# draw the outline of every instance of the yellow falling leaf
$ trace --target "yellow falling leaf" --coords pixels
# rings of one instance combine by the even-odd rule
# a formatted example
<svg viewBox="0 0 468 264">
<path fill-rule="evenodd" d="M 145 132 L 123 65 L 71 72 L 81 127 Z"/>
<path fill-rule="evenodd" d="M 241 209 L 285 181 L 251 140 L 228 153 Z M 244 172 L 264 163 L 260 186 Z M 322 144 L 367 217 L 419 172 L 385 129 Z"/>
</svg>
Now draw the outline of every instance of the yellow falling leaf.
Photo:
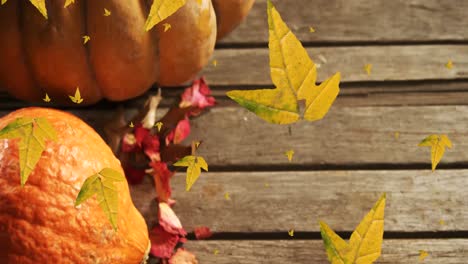
<svg viewBox="0 0 468 264">
<path fill-rule="evenodd" d="M 174 0 L 170 1 L 160 0 L 154 0 L 152 5 L 147 19 L 145 25 L 145 30 L 148 31 L 152 29 L 153 27 L 166 18 L 170 16 L 183 6 L 186 4 L 186 0 Z"/>
<path fill-rule="evenodd" d="M 43 101 L 46 102 L 50 102 L 51 100 L 47 93 L 45 94 L 45 98 L 43 98 Z"/>
<path fill-rule="evenodd" d="M 311 25 L 309 28 L 309 32 L 312 33 L 316 32 L 315 31 L 315 30 Z"/>
<path fill-rule="evenodd" d="M 68 97 L 72 100 L 71 101 L 77 104 L 81 104 L 79 103 L 83 102 L 83 98 L 82 100 L 80 93 L 79 88 L 78 86 L 75 92 L 75 95 L 74 96 L 70 96 Z"/>
<path fill-rule="evenodd" d="M 423 147 L 431 147 L 431 156 L 432 170 L 433 172 L 436 168 L 436 167 L 441 160 L 443 156 L 445 151 L 445 147 L 452 148 L 452 143 L 446 134 L 436 135 L 434 134 L 427 137 L 421 141 L 418 145 L 418 146 Z"/>
<path fill-rule="evenodd" d="M 129 127 L 131 128 L 135 127 L 134 126 L 133 122 L 130 122 Z"/>
<path fill-rule="evenodd" d="M 294 229 L 292 229 L 288 231 L 288 235 L 291 237 L 295 236 L 294 235 Z"/>
<path fill-rule="evenodd" d="M 228 192 L 227 191 L 224 195 L 224 196 L 226 200 L 230 200 L 230 196 Z"/>
<path fill-rule="evenodd" d="M 213 60 L 212 63 L 214 67 L 217 67 L 217 63 L 218 65 L 217 60 Z"/>
<path fill-rule="evenodd" d="M 81 37 L 83 38 L 83 44 L 85 44 L 90 40 L 90 36 L 84 35 L 86 36 Z"/>
<path fill-rule="evenodd" d="M 419 250 L 419 259 L 420 263 L 422 260 L 423 262 L 425 258 L 429 255 L 427 251 L 423 250 Z"/>
<path fill-rule="evenodd" d="M 442 218 L 439 222 L 440 225 L 445 225 L 446 224 L 444 220 Z"/>
<path fill-rule="evenodd" d="M 453 64 L 452 60 L 448 60 L 448 61 L 445 66 L 447 69 L 452 69 L 454 65 Z"/>
<path fill-rule="evenodd" d="M 165 23 L 163 24 L 164 28 L 164 32 L 167 32 L 170 28 L 171 30 L 171 25 L 169 23 Z"/>
<path fill-rule="evenodd" d="M 111 11 L 107 10 L 109 9 L 104 8 L 104 14 L 103 15 L 107 17 L 111 15 Z"/>
<path fill-rule="evenodd" d="M 372 70 L 372 64 L 366 64 L 364 67 L 365 72 L 366 70 L 367 75 L 370 75 Z"/>
<path fill-rule="evenodd" d="M 190 156 L 186 156 L 175 163 L 173 164 L 174 166 L 187 167 L 186 186 L 186 191 L 189 191 L 200 175 L 201 173 L 201 168 L 208 172 L 208 165 L 205 160 L 201 156 L 197 156 L 189 155 Z"/>
<path fill-rule="evenodd" d="M 1 0 L 1 5 L 5 4 L 7 1 L 8 0 Z"/>
<path fill-rule="evenodd" d="M 294 150 L 288 150 L 290 151 L 286 151 L 285 154 L 287 157 L 289 162 L 291 162 L 294 154 Z"/>
<path fill-rule="evenodd" d="M 400 132 L 396 131 L 394 134 L 395 139 L 397 139 L 398 140 L 400 136 Z"/>
<path fill-rule="evenodd" d="M 215 254 L 213 255 L 218 255 L 219 254 L 219 250 L 217 249 L 215 249 L 213 253 Z"/>
<path fill-rule="evenodd" d="M 348 244 L 340 237 L 324 222 L 320 222 L 320 230 L 329 261 L 333 264 L 370 264 L 377 260 L 381 254 L 381 248 L 383 240 L 384 224 L 384 213 L 386 196 L 384 193 L 368 214 L 365 216 L 352 234 Z"/>
<path fill-rule="evenodd" d="M 47 20 L 48 18 L 47 10 L 46 7 L 45 0 L 30 0 L 30 1 L 40 12 Z"/>
<path fill-rule="evenodd" d="M 64 8 L 68 8 L 67 7 L 75 2 L 75 0 L 66 0 L 64 6 Z"/>
<path fill-rule="evenodd" d="M 270 73 L 272 81 L 276 87 L 275 89 L 243 90 L 234 90 L 227 93 L 228 96 L 242 106 L 251 111 L 261 118 L 268 122 L 278 124 L 288 124 L 296 122 L 301 118 L 298 106 L 298 101 L 305 100 L 305 109 L 303 119 L 310 121 L 315 121 L 323 118 L 335 100 L 339 92 L 339 85 L 340 75 L 338 72 L 332 77 L 324 81 L 319 86 L 315 85 L 317 77 L 316 65 L 310 58 L 306 50 L 300 42 L 283 21 L 280 15 L 273 5 L 270 0 L 268 0 L 269 49 L 270 61 Z"/>
<path fill-rule="evenodd" d="M 154 125 L 157 127 L 159 133 L 161 129 L 163 125 L 164 124 L 160 121 L 159 121 Z"/>
</svg>

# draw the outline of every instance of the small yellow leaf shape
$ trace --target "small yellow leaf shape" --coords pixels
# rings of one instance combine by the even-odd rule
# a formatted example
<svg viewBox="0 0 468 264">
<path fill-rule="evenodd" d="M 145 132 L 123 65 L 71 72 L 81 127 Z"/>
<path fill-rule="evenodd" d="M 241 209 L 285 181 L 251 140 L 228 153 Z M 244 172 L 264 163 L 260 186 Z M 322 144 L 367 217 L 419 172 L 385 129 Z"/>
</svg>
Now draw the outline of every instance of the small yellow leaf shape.
<svg viewBox="0 0 468 264">
<path fill-rule="evenodd" d="M 420 262 L 424 261 L 425 258 L 429 255 L 427 251 L 423 250 L 419 250 L 419 260 Z"/>
<path fill-rule="evenodd" d="M 381 253 L 381 248 L 383 240 L 384 224 L 384 213 L 386 196 L 384 193 L 371 210 L 364 218 L 352 234 L 348 244 L 340 237 L 324 222 L 320 222 L 320 226 L 321 234 L 330 263 L 335 264 L 370 264 L 377 260 Z"/>
<path fill-rule="evenodd" d="M 117 230 L 118 202 L 118 193 L 115 187 L 114 182 L 125 182 L 125 177 L 120 172 L 110 168 L 104 168 L 99 172 L 87 178 L 83 184 L 75 202 L 75 206 L 79 205 L 89 198 L 96 194 L 99 205 L 104 212 L 108 218 L 114 230 Z"/>
<path fill-rule="evenodd" d="M 134 126 L 133 122 L 130 122 L 129 127 L 133 128 Z"/>
<path fill-rule="evenodd" d="M 452 60 L 448 60 L 448 61 L 445 66 L 447 69 L 452 69 L 454 65 L 453 64 Z"/>
<path fill-rule="evenodd" d="M 258 116 L 268 122 L 278 124 L 288 124 L 296 122 L 300 119 L 298 104 L 298 100 L 305 100 L 305 110 L 303 118 L 306 120 L 311 121 L 322 119 L 328 111 L 339 93 L 339 84 L 340 74 L 336 73 L 334 76 L 323 82 L 318 86 L 315 84 L 317 75 L 315 63 L 311 60 L 302 44 L 291 31 L 283 21 L 270 0 L 268 0 L 269 49 L 270 63 L 270 73 L 272 81 L 276 88 L 272 89 L 246 90 L 236 90 L 230 91 L 226 94 L 233 100 L 250 111 L 254 112 Z"/>
<path fill-rule="evenodd" d="M 445 147 L 452 148 L 452 143 L 446 134 L 436 135 L 434 134 L 427 137 L 421 141 L 418 145 L 418 146 L 423 147 L 431 147 L 431 156 L 432 170 L 433 172 L 436 168 L 436 167 L 441 160 L 443 156 L 445 151 Z"/>
<path fill-rule="evenodd" d="M 224 195 L 224 196 L 226 200 L 230 200 L 230 196 L 228 192 L 227 191 Z"/>
<path fill-rule="evenodd" d="M 366 64 L 364 67 L 365 72 L 366 70 L 367 75 L 370 75 L 372 70 L 372 64 Z"/>
<path fill-rule="evenodd" d="M 316 32 L 315 31 L 315 30 L 311 25 L 309 28 L 309 32 L 312 33 Z"/>
<path fill-rule="evenodd" d="M 219 254 L 219 250 L 217 249 L 215 249 L 213 253 L 215 254 L 213 255 L 218 255 Z"/>
<path fill-rule="evenodd" d="M 46 102 L 50 102 L 51 100 L 47 93 L 45 94 L 45 98 L 43 98 L 43 101 Z"/>
<path fill-rule="evenodd" d="M 294 235 L 294 229 L 292 229 L 288 231 L 288 235 L 291 237 L 295 236 Z"/>
<path fill-rule="evenodd" d="M 107 17 L 111 15 L 111 11 L 107 10 L 109 9 L 104 8 L 104 14 L 103 15 Z"/>
<path fill-rule="evenodd" d="M 201 141 L 195 141 L 194 144 L 195 142 L 195 147 L 198 148 L 201 143 L 199 142 Z"/>
<path fill-rule="evenodd" d="M 1 5 L 5 4 L 7 1 L 8 0 L 1 0 Z"/>
<path fill-rule="evenodd" d="M 218 65 L 217 60 L 213 60 L 212 63 L 214 67 L 217 67 L 217 63 Z"/>
<path fill-rule="evenodd" d="M 90 40 L 90 36 L 84 35 L 86 36 L 81 37 L 83 38 L 83 44 L 85 44 Z"/>
<path fill-rule="evenodd" d="M 400 132 L 397 131 L 397 132 L 394 133 L 395 140 L 396 138 L 398 140 L 400 136 Z"/>
<path fill-rule="evenodd" d="M 291 162 L 294 154 L 294 150 L 288 150 L 290 151 L 286 151 L 285 154 L 287 157 L 289 162 Z"/>
<path fill-rule="evenodd" d="M 154 125 L 157 127 L 159 133 L 163 125 L 163 123 L 159 121 Z"/>
<path fill-rule="evenodd" d="M 171 30 L 171 25 L 169 23 L 165 23 L 163 24 L 164 28 L 164 32 L 167 32 L 170 28 Z"/>
<path fill-rule="evenodd" d="M 188 155 L 190 156 L 186 156 L 175 163 L 173 164 L 174 166 L 187 167 L 186 186 L 186 191 L 189 191 L 200 175 L 201 173 L 201 168 L 208 172 L 208 165 L 202 156 L 198 156 Z"/>
<path fill-rule="evenodd" d="M 20 182 L 22 187 L 27 182 L 28 178 L 39 160 L 46 146 L 46 140 L 57 141 L 57 135 L 54 127 L 50 124 L 46 118 L 40 117 L 36 118 L 24 117 L 16 119 L 0 130 L 0 139 L 19 139 L 18 145 L 19 153 L 20 177 Z"/>
<path fill-rule="evenodd" d="M 79 88 L 78 86 L 75 92 L 75 95 L 74 96 L 70 96 L 68 97 L 72 100 L 71 101 L 77 104 L 81 104 L 79 103 L 83 102 L 83 98 L 82 100 L 80 93 Z"/>
<path fill-rule="evenodd" d="M 66 0 L 64 6 L 64 8 L 68 8 L 67 7 L 75 2 L 75 0 Z"/>
<path fill-rule="evenodd" d="M 151 30 L 154 26 L 166 18 L 170 16 L 183 6 L 186 4 L 186 0 L 154 0 L 152 5 L 147 19 L 145 25 L 145 30 L 147 31 Z"/>
<path fill-rule="evenodd" d="M 47 10 L 46 7 L 45 0 L 30 0 L 30 1 L 40 12 L 47 20 L 48 18 Z"/>
<path fill-rule="evenodd" d="M 444 220 L 442 218 L 439 222 L 440 225 L 445 225 L 446 224 Z"/>
</svg>

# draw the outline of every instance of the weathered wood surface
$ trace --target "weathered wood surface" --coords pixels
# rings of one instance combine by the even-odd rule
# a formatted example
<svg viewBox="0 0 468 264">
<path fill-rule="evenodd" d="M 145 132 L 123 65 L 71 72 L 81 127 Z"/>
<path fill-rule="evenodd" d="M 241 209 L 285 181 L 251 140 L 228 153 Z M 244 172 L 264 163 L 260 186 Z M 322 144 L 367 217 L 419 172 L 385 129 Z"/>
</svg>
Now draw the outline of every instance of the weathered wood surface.
<svg viewBox="0 0 468 264">
<path fill-rule="evenodd" d="M 468 195 L 466 191 L 468 187 L 468 170 L 436 170 L 433 174 L 430 170 L 348 171 L 284 171 L 262 172 L 217 172 L 203 173 L 189 193 L 185 191 L 185 175 L 181 173 L 175 175 L 171 181 L 173 188 L 173 198 L 178 201 L 174 209 L 186 229 L 191 232 L 195 226 L 208 226 L 215 232 L 278 232 L 286 234 L 292 228 L 298 231 L 319 232 L 318 220 L 324 220 L 335 230 L 344 231 L 352 231 L 371 208 L 383 192 L 388 193 L 385 214 L 385 231 L 411 232 L 468 230 Z M 157 217 L 154 189 L 148 176 L 144 184 L 132 186 L 133 201 L 150 223 Z M 225 193 L 229 194 L 230 201 L 225 199 Z M 446 222 L 441 225 L 440 220 Z"/>
<path fill-rule="evenodd" d="M 192 124 L 192 133 L 190 138 L 204 141 L 198 153 L 204 157 L 211 166 L 233 165 L 238 166 L 267 166 L 302 165 L 353 165 L 380 164 L 425 164 L 430 169 L 430 149 L 416 146 L 419 142 L 429 134 L 446 133 L 453 142 L 454 147 L 446 152 L 439 167 L 443 167 L 447 163 L 466 163 L 468 159 L 468 106 L 368 107 L 337 107 L 333 106 L 323 120 L 316 122 L 301 122 L 288 126 L 280 126 L 267 123 L 245 109 L 238 107 L 213 108 L 211 112 L 196 119 Z M 292 148 L 295 152 L 293 160 L 289 163 L 284 153 Z M 395 132 L 399 132 L 399 138 L 395 137 Z"/>
<path fill-rule="evenodd" d="M 320 47 L 306 48 L 309 54 L 316 64 L 321 64 L 318 70 L 318 80 L 322 81 L 330 77 L 336 72 L 341 72 L 343 82 L 369 81 L 423 80 L 448 80 L 468 78 L 468 45 L 420 45 L 400 46 L 368 46 L 346 47 Z M 217 66 L 209 65 L 203 70 L 208 82 L 215 85 L 260 85 L 271 86 L 268 48 L 250 48 L 246 49 L 217 49 L 213 58 L 217 60 Z M 363 67 L 367 64 L 372 64 L 372 71 L 369 76 Z M 453 62 L 454 67 L 450 70 L 444 66 L 450 58 Z"/>
<path fill-rule="evenodd" d="M 186 244 L 187 249 L 195 253 L 200 263 L 235 264 L 286 263 L 305 263 L 303 264 L 329 263 L 322 242 L 318 240 L 297 240 L 293 238 L 289 240 L 263 241 L 191 241 Z M 468 239 L 431 240 L 413 239 L 409 240 L 383 240 L 382 256 L 374 263 L 379 264 L 404 264 L 413 263 L 436 264 L 466 264 L 468 256 Z M 429 254 L 422 263 L 419 260 L 419 250 L 426 250 Z M 216 255 L 214 253 L 215 249 L 219 251 Z"/>
<path fill-rule="evenodd" d="M 422 139 L 431 133 L 447 133 L 455 146 L 447 151 L 438 167 L 467 165 L 468 158 L 468 106 L 447 106 L 355 107 L 333 106 L 325 118 L 317 122 L 300 122 L 287 127 L 269 124 L 243 108 L 236 106 L 215 108 L 192 121 L 192 133 L 188 140 L 203 140 L 198 153 L 205 158 L 210 166 L 220 168 L 224 166 L 251 168 L 252 166 L 270 170 L 274 168 L 288 168 L 288 166 L 308 166 L 324 168 L 331 166 L 358 166 L 362 167 L 378 165 L 416 165 L 420 168 L 430 169 L 430 149 L 416 146 Z M 107 110 L 78 109 L 70 110 L 101 133 L 104 122 L 113 116 L 115 112 Z M 289 163 L 284 153 L 292 148 L 295 152 L 293 160 Z M 129 117 L 138 110 L 133 108 L 125 112 Z M 157 114 L 161 116 L 168 109 L 162 109 Z M 0 111 L 0 116 L 6 115 L 9 111 Z M 395 132 L 399 132 L 399 138 L 395 137 Z"/>
<path fill-rule="evenodd" d="M 304 42 L 331 42 L 335 43 L 346 42 L 426 42 L 449 41 L 468 41 L 468 21 L 465 16 L 468 11 L 468 2 L 453 0 L 414 0 L 410 1 L 400 0 L 375 0 L 371 1 L 361 0 L 317 0 L 313 1 L 307 0 L 272 0 L 285 21 L 296 35 Z M 266 11 L 266 0 L 257 0 L 245 22 L 224 40 L 221 42 L 241 44 L 264 43 L 268 42 L 268 31 Z M 316 33 L 310 33 L 309 26 L 314 27 Z"/>
</svg>

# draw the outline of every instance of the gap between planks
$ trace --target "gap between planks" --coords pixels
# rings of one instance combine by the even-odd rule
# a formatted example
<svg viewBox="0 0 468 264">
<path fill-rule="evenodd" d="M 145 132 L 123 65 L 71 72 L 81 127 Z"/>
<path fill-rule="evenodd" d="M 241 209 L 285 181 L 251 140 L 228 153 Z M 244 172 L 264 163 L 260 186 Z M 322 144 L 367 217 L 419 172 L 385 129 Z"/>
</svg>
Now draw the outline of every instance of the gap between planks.
<svg viewBox="0 0 468 264">
<path fill-rule="evenodd" d="M 274 241 L 190 241 L 184 245 L 190 251 L 195 254 L 200 263 L 234 264 L 283 263 L 292 263 L 305 264 L 328 263 L 325 249 L 322 241 L 307 241 L 291 238 L 287 240 Z M 468 239 L 426 240 L 412 239 L 410 240 L 384 240 L 382 247 L 382 256 L 374 263 L 379 264 L 402 264 L 413 263 L 436 264 L 465 264 L 468 257 Z M 429 254 L 422 263 L 419 260 L 419 250 L 426 250 Z"/>
</svg>

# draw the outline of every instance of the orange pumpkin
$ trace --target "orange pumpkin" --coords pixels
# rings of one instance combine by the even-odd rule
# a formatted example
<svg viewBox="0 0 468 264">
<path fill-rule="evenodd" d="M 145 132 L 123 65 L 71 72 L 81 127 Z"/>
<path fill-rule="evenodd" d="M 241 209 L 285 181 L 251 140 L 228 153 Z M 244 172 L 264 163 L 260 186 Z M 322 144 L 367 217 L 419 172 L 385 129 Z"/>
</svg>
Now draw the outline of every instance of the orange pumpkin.
<svg viewBox="0 0 468 264">
<path fill-rule="evenodd" d="M 48 141 L 40 159 L 27 181 L 24 187 L 20 186 L 17 140 L 0 140 L 0 263 L 111 263 L 136 264 L 141 262 L 149 249 L 149 241 L 147 227 L 143 218 L 134 206 L 129 193 L 127 181 L 114 183 L 118 194 L 118 204 L 117 231 L 115 231 L 98 203 L 97 198 L 91 197 L 76 208 L 74 202 L 86 178 L 108 167 L 123 173 L 120 163 L 106 144 L 94 130 L 78 118 L 70 114 L 61 111 L 43 108 L 25 108 L 16 111 L 0 119 L 0 130 L 18 117 L 45 117 L 57 132 L 58 138 L 56 142 Z"/>
<path fill-rule="evenodd" d="M 148 32 L 143 29 L 153 0 L 110 0 L 106 1 L 88 0 L 78 0 L 64 9 L 64 0 L 47 0 L 48 21 L 28 0 L 9 0 L 0 7 L 0 77 L 0 86 L 4 86 L 11 95 L 27 101 L 40 101 L 47 93 L 54 102 L 71 104 L 68 95 L 73 95 L 78 87 L 84 100 L 82 104 L 92 104 L 104 98 L 114 101 L 126 100 L 141 95 L 155 83 L 164 86 L 175 86 L 191 80 L 207 63 L 213 52 L 218 30 L 218 36 L 224 36 L 236 26 L 246 15 L 255 0 L 187 0 L 183 7 Z M 104 7 L 112 12 L 110 16 L 104 16 Z M 91 37 L 88 43 L 83 44 L 84 35 Z M 171 24 L 171 28 L 165 32 L 165 23 Z"/>
</svg>

